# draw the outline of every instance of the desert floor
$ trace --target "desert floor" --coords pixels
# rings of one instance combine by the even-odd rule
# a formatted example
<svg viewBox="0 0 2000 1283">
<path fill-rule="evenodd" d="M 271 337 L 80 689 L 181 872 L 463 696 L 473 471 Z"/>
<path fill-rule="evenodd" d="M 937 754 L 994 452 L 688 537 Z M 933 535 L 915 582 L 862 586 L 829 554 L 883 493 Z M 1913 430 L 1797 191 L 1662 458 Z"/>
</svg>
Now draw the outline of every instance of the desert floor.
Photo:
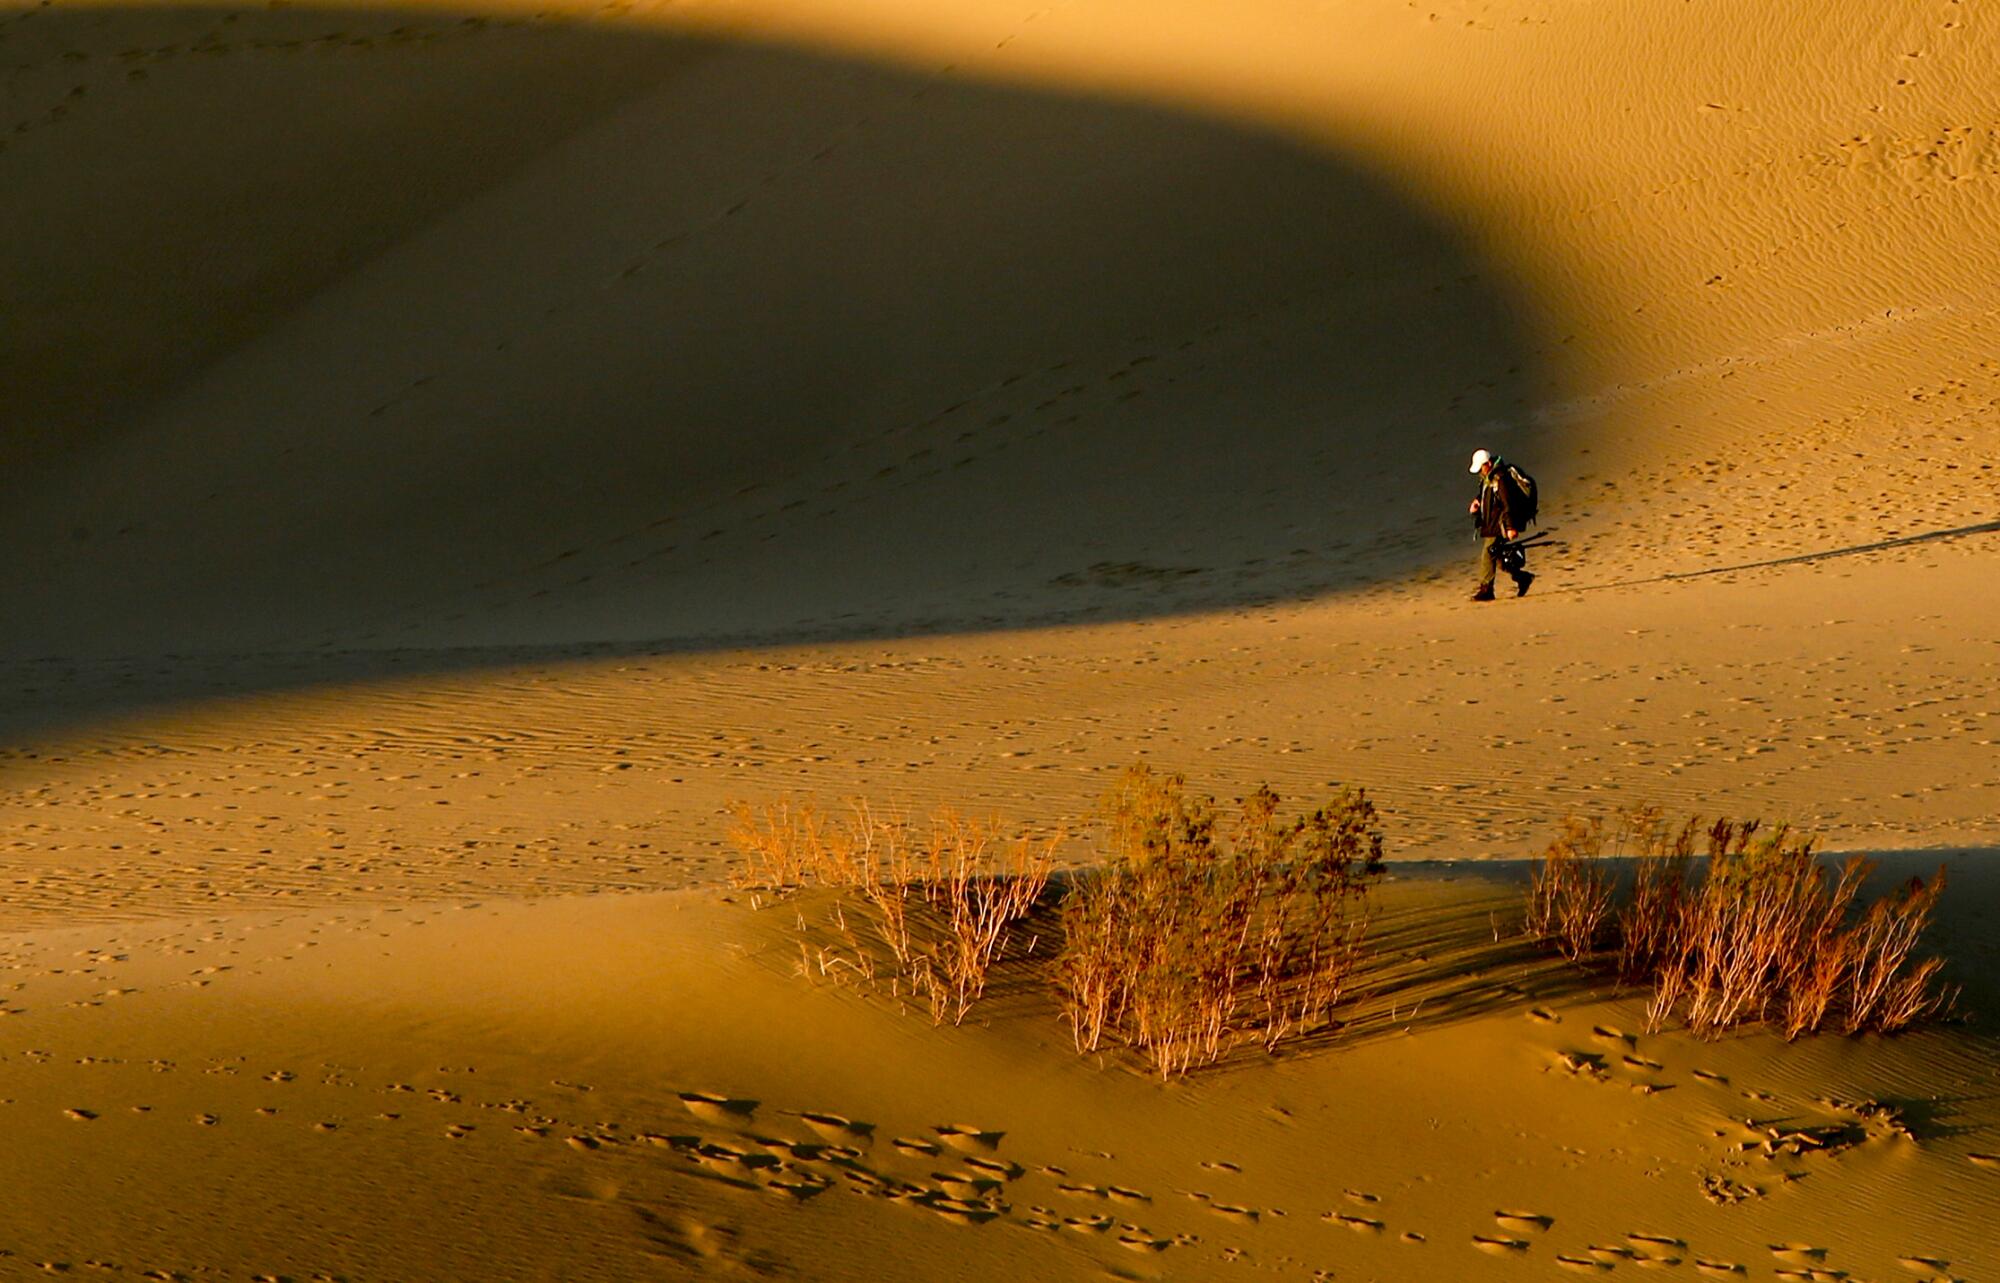
<svg viewBox="0 0 2000 1283">
<path fill-rule="evenodd" d="M 217 1278 L 1494 1278 L 1661 1268 L 1745 1278 L 2000 1278 L 2000 1108 L 1992 1011 L 2000 808 L 2000 102 L 2000 19 L 1957 0 L 1837 0 L 1779 11 L 1740 0 L 1203 0 L 687 0 L 647 5 L 17 3 L 2 10 L 0 466 L 0 1273 Z M 1379 803 L 1398 877 L 1380 893 L 1384 969 L 1340 1038 L 1165 1088 L 1116 1059 L 1078 1059 L 1052 1007 L 1025 995 L 942 1032 L 880 996 L 801 980 L 783 914 L 729 893 L 725 806 L 797 794 L 1071 827 L 1088 862 L 1093 801 L 1136 758 L 1230 796 L 1267 780 L 1292 802 L 1358 783 Z M 1639 804 L 1793 822 L 1899 872 L 1952 868 L 1940 935 L 1966 1019 L 1897 1039 L 1644 1036 L 1637 997 L 1535 960 L 1502 931 L 1529 857 L 1563 816 Z M 1552 538 L 1529 596 L 1475 606 L 1465 457 L 1483 445 L 1537 475 Z M 970 1224 L 881 1191 L 998 1170 L 1008 1212 Z M 1742 1140 L 1846 1120 L 1842 1152 L 1762 1163 Z M 1864 1101 L 1893 1104 L 1909 1135 L 1852 1113 Z"/>
</svg>

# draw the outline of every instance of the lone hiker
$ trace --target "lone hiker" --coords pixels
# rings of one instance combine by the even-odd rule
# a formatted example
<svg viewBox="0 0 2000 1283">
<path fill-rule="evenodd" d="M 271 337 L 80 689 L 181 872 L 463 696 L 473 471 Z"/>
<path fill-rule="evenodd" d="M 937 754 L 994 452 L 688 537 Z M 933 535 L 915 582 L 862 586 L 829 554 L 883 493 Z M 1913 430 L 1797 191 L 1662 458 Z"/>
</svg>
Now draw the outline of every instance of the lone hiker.
<svg viewBox="0 0 2000 1283">
<path fill-rule="evenodd" d="M 1533 520 L 1535 503 L 1532 479 L 1483 448 L 1472 453 L 1470 472 L 1482 477 L 1481 493 L 1468 505 L 1481 538 L 1480 579 L 1472 601 L 1493 601 L 1496 571 L 1504 565 L 1514 582 L 1517 597 L 1525 594 L 1536 577 L 1525 569 L 1525 551 L 1514 544 L 1527 524 Z"/>
</svg>

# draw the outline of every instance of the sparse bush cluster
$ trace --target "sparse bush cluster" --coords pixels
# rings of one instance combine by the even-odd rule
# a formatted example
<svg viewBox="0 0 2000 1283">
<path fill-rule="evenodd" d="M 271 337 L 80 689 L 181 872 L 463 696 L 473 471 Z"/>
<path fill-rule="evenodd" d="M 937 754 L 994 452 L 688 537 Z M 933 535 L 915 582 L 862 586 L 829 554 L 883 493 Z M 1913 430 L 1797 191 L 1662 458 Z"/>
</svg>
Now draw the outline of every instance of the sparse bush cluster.
<svg viewBox="0 0 2000 1283">
<path fill-rule="evenodd" d="M 1572 820 L 1545 852 L 1530 889 L 1525 929 L 1532 938 L 1575 961 L 1612 946 L 1622 980 L 1652 986 L 1647 1023 L 1655 1031 L 1676 1018 L 1706 1037 L 1749 1023 L 1770 1022 L 1791 1038 L 1828 1028 L 1892 1032 L 1938 1012 L 1949 998 L 1937 981 L 1942 960 L 1915 954 L 1943 887 L 1943 869 L 1929 881 L 1916 878 L 1858 910 L 1860 890 L 1873 865 L 1856 856 L 1833 872 L 1818 858 L 1815 840 L 1787 829 L 1719 820 L 1705 828 L 1693 819 L 1675 829 L 1654 808 L 1627 813 L 1611 824 Z M 1634 870 L 1622 900 L 1609 858 L 1629 857 Z"/>
<path fill-rule="evenodd" d="M 1052 991 L 1080 1052 L 1127 1048 L 1167 1079 L 1216 1062 L 1238 1047 L 1277 1046 L 1328 1027 L 1368 956 L 1369 889 L 1382 868 L 1384 838 L 1366 794 L 1347 788 L 1312 813 L 1284 819 L 1278 796 L 1265 786 L 1227 808 L 1142 765 L 1128 771 L 1101 805 L 1103 844 L 1089 868 L 1054 874 L 1062 836 L 1021 836 L 945 809 L 918 823 L 857 804 L 835 816 L 797 802 L 736 809 L 732 837 L 743 858 L 738 885 L 783 900 L 795 910 L 804 973 L 886 987 L 942 1022 L 962 1023 L 998 971 Z M 1939 1012 L 1950 998 L 1939 982 L 1941 960 L 1917 953 L 1943 887 L 1943 870 L 1862 904 L 1870 863 L 1858 856 L 1831 870 L 1810 837 L 1752 822 L 1670 823 L 1651 807 L 1606 820 L 1570 818 L 1542 854 L 1527 894 L 1525 935 L 1575 963 L 1612 962 L 1622 982 L 1650 987 L 1649 1029 L 1678 1020 L 1701 1036 L 1765 1022 L 1792 1038 L 1826 1029 L 1893 1032 Z"/>
<path fill-rule="evenodd" d="M 1381 866 L 1382 842 L 1372 806 L 1360 792 L 1344 791 L 1330 805 L 1301 818 L 1280 820 L 1278 796 L 1262 787 L 1225 816 L 1213 799 L 1192 796 L 1180 775 L 1157 775 L 1141 765 L 1128 772 L 1103 806 L 1110 847 L 1102 867 L 1066 878 L 1049 927 L 1061 937 L 1040 977 L 1055 987 L 1080 1050 L 1097 1050 L 1111 1040 L 1132 1047 L 1166 1077 L 1218 1059 L 1232 1046 L 1254 1041 L 1270 1047 L 1324 1024 L 1362 956 L 1364 887 Z M 1058 840 L 1000 839 L 997 827 L 941 811 L 922 827 L 857 806 L 835 819 L 808 805 L 781 803 L 758 810 L 737 807 L 732 837 L 745 859 L 738 882 L 759 891 L 824 890 L 800 899 L 801 966 L 811 974 L 882 983 L 925 1004 L 936 1022 L 961 1022 L 1003 958 L 1036 956 L 1041 935 L 1030 921 L 1045 905 Z"/>
<path fill-rule="evenodd" d="M 1112 847 L 1103 866 L 1076 880 L 1062 904 L 1063 942 L 1056 975 L 1078 1050 L 1096 1050 L 1111 1036 L 1142 1052 L 1164 1077 L 1216 1060 L 1236 1041 L 1259 1040 L 1268 1048 L 1321 1025 L 1344 994 L 1361 956 L 1366 919 L 1361 906 L 1369 877 L 1380 870 L 1383 841 L 1366 795 L 1350 790 L 1302 819 L 1279 820 L 1279 797 L 1262 787 L 1225 816 L 1211 799 L 1191 796 L 1179 775 L 1157 775 L 1141 767 L 1130 772 L 1105 803 Z"/>
<path fill-rule="evenodd" d="M 753 889 L 784 890 L 814 887 L 830 890 L 819 931 L 811 930 L 801 908 L 801 966 L 820 975 L 886 979 L 894 992 L 923 1003 L 936 1023 L 959 1023 L 985 991 L 991 970 L 1013 946 L 1032 952 L 1035 939 L 1019 944 L 1016 929 L 1041 902 L 1061 838 L 1002 837 L 995 826 L 942 809 L 920 827 L 903 817 L 881 816 L 862 803 L 833 818 L 809 804 L 780 803 L 756 811 L 744 804 L 735 808 L 732 838 L 745 859 L 738 882 Z"/>
</svg>

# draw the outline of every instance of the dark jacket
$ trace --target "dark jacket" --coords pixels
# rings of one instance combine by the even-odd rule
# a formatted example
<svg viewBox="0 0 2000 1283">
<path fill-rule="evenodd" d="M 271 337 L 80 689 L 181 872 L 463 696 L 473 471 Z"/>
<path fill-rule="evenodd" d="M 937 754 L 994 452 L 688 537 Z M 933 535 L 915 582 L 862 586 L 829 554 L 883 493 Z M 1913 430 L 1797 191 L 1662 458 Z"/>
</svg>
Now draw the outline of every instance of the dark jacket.
<svg viewBox="0 0 2000 1283">
<path fill-rule="evenodd" d="M 1479 507 L 1475 515 L 1479 533 L 1482 538 L 1504 538 L 1509 527 L 1519 532 L 1520 524 L 1512 515 L 1518 496 L 1504 461 L 1496 457 L 1484 480 L 1478 499 Z"/>
</svg>

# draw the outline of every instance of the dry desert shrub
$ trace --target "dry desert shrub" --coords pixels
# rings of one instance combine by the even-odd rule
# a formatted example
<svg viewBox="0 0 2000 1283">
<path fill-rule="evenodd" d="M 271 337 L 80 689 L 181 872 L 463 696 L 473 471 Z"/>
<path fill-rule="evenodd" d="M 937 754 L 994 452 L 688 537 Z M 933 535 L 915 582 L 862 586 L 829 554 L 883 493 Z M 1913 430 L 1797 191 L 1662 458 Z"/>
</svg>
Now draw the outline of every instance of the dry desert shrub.
<svg viewBox="0 0 2000 1283">
<path fill-rule="evenodd" d="M 1110 847 L 1102 867 L 1074 878 L 1062 903 L 1063 943 L 1057 963 L 1057 981 L 1078 1050 L 1094 1051 L 1112 1036 L 1142 1053 L 1164 1078 L 1216 1060 L 1233 1044 L 1260 1040 L 1267 1048 L 1322 1024 L 1342 996 L 1362 954 L 1367 880 L 1381 869 L 1382 843 L 1373 806 L 1360 791 L 1345 790 L 1328 805 L 1298 819 L 1280 820 L 1278 796 L 1262 787 L 1226 816 L 1212 799 L 1191 795 L 1180 775 L 1159 774 L 1142 765 L 1130 769 L 1103 804 Z"/>
<path fill-rule="evenodd" d="M 1631 891 L 1612 924 L 1619 950 L 1618 967 L 1622 980 L 1640 981 L 1653 974 L 1662 958 L 1672 949 L 1682 908 L 1691 891 L 1689 878 L 1700 822 L 1691 818 L 1677 830 L 1669 829 L 1657 808 L 1642 808 L 1628 813 L 1622 821 L 1631 837 L 1635 863 Z M 1710 851 L 1734 829 L 1721 822 L 1707 830 Z"/>
<path fill-rule="evenodd" d="M 1675 939 L 1658 962 L 1648 1024 L 1657 1029 L 1678 1011 L 1691 1029 L 1704 1035 L 1767 1019 L 1781 1022 L 1790 1037 L 1821 1026 L 1842 959 L 1845 921 L 1866 870 L 1864 862 L 1850 860 L 1830 886 L 1811 837 L 1802 837 L 1781 826 L 1766 834 L 1744 825 L 1726 845 L 1711 851 L 1700 887 L 1685 902 L 1675 925 Z"/>
<path fill-rule="evenodd" d="M 1531 882 L 1525 927 L 1529 936 L 1573 961 L 1593 953 L 1599 946 L 1610 922 L 1612 903 L 1612 878 L 1603 861 L 1608 846 L 1614 843 L 1614 832 L 1598 817 L 1587 820 L 1572 816 L 1565 819 L 1563 829 L 1544 851 Z"/>
<path fill-rule="evenodd" d="M 1873 903 L 1848 936 L 1840 981 L 1845 983 L 1845 1026 L 1849 1032 L 1872 1028 L 1891 1033 L 1937 1012 L 1947 997 L 1936 981 L 1944 960 L 1931 956 L 1912 962 L 1912 955 L 1930 920 L 1945 883 L 1943 867 L 1928 881 L 1913 877 L 1891 895 Z"/>
<path fill-rule="evenodd" d="M 857 802 L 835 818 L 808 802 L 783 801 L 762 807 L 734 806 L 731 836 L 743 860 L 736 883 L 761 895 L 819 887 L 832 896 L 817 924 L 799 915 L 802 967 L 825 976 L 853 976 L 872 983 L 885 974 L 897 995 L 907 994 L 926 1005 L 934 1021 L 959 1023 L 985 992 L 989 974 L 1016 941 L 1015 930 L 1033 911 L 1046 890 L 1059 838 L 1003 837 L 998 825 L 941 808 L 920 825 Z"/>
<path fill-rule="evenodd" d="M 1782 826 L 1766 830 L 1755 822 L 1687 823 L 1675 831 L 1662 823 L 1657 809 L 1629 812 L 1610 826 L 1571 819 L 1546 856 L 1529 893 L 1528 932 L 1571 960 L 1583 960 L 1609 939 L 1616 944 L 1621 979 L 1652 986 L 1647 1023 L 1655 1031 L 1677 1017 L 1705 1037 L 1750 1023 L 1771 1022 L 1791 1039 L 1835 1024 L 1849 1032 L 1898 1030 L 1941 1009 L 1949 997 L 1936 983 L 1942 961 L 1914 956 L 1943 886 L 1943 870 L 1929 882 L 1917 878 L 1856 914 L 1860 890 L 1873 865 L 1856 856 L 1832 872 L 1818 856 L 1815 840 Z M 1606 832 L 1615 833 L 1635 864 L 1630 889 L 1618 905 L 1614 880 L 1599 858 L 1607 851 Z M 1697 838 L 1706 835 L 1699 880 L 1695 879 Z"/>
</svg>

